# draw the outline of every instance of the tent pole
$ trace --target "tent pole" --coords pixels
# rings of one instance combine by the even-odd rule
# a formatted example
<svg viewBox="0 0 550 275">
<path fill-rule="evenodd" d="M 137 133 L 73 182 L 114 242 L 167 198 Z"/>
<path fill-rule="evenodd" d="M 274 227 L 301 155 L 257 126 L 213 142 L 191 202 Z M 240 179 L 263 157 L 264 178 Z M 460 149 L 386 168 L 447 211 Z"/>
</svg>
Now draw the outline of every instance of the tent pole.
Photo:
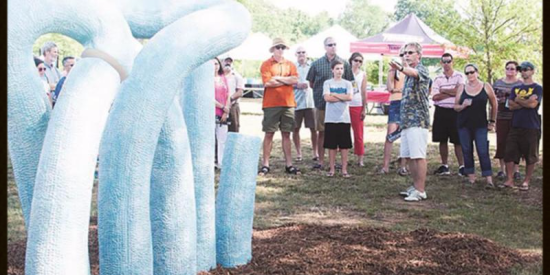
<svg viewBox="0 0 550 275">
<path fill-rule="evenodd" d="M 382 85 L 383 77 L 383 56 L 381 53 L 379 61 L 379 87 L 380 87 L 384 86 Z"/>
</svg>

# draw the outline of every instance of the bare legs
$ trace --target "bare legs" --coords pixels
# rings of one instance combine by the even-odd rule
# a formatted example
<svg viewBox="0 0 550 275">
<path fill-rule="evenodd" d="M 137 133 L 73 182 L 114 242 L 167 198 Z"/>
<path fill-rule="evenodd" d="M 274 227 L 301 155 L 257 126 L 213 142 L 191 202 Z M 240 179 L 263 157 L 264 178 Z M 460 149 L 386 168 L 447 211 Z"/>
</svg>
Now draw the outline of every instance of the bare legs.
<svg viewBox="0 0 550 275">
<path fill-rule="evenodd" d="M 266 132 L 264 137 L 263 146 L 263 153 L 262 166 L 269 167 L 269 160 L 272 148 L 274 132 Z M 283 151 L 285 159 L 285 164 L 287 167 L 292 165 L 291 147 L 290 132 L 281 132 L 282 136 L 282 143 Z"/>
<path fill-rule="evenodd" d="M 390 171 L 389 170 L 389 165 L 391 157 L 391 153 L 393 144 L 394 143 L 390 142 L 386 139 L 385 141 L 384 148 L 383 165 L 382 169 L 386 172 Z M 389 123 L 387 129 L 387 134 L 389 134 L 393 132 L 398 129 L 398 124 L 394 123 Z M 402 159 L 402 163 L 406 160 Z"/>
<path fill-rule="evenodd" d="M 410 168 L 411 176 L 414 182 L 414 188 L 420 192 L 424 192 L 425 190 L 425 183 L 427 171 L 427 164 L 426 159 L 408 159 Z"/>
</svg>

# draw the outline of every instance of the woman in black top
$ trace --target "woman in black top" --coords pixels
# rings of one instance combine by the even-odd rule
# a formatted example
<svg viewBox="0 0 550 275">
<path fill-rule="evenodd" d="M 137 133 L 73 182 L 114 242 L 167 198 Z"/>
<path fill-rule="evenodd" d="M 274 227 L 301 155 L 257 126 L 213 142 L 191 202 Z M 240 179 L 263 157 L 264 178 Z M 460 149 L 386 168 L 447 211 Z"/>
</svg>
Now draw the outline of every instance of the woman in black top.
<svg viewBox="0 0 550 275">
<path fill-rule="evenodd" d="M 464 154 L 464 163 L 465 167 L 464 171 L 468 176 L 469 181 L 472 185 L 476 179 L 475 175 L 473 153 L 473 142 L 475 141 L 477 152 L 479 158 L 482 174 L 487 180 L 487 187 L 493 187 L 491 161 L 489 155 L 489 151 L 488 130 L 493 132 L 495 125 L 495 120 L 497 112 L 497 104 L 494 92 L 490 84 L 482 82 L 478 79 L 478 69 L 476 65 L 472 64 L 467 64 L 464 70 L 467 80 L 464 90 L 459 92 L 456 97 L 454 109 L 458 112 L 458 117 L 457 122 L 461 146 Z M 491 108 L 491 115 L 487 121 L 487 102 L 489 101 Z"/>
</svg>

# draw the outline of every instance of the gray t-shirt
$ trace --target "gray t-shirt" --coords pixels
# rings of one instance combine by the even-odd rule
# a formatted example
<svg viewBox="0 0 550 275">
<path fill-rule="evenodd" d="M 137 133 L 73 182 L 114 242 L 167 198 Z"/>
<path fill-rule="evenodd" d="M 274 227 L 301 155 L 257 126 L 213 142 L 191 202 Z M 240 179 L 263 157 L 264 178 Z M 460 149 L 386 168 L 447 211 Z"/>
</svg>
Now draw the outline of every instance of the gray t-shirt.
<svg viewBox="0 0 550 275">
<path fill-rule="evenodd" d="M 338 102 L 326 102 L 325 117 L 325 123 L 350 123 L 349 105 L 350 101 L 340 101 Z M 353 95 L 353 86 L 351 82 L 344 79 L 337 81 L 330 79 L 325 81 L 323 87 L 323 96 L 327 94 L 333 93 L 338 94 L 346 94 Z"/>
</svg>

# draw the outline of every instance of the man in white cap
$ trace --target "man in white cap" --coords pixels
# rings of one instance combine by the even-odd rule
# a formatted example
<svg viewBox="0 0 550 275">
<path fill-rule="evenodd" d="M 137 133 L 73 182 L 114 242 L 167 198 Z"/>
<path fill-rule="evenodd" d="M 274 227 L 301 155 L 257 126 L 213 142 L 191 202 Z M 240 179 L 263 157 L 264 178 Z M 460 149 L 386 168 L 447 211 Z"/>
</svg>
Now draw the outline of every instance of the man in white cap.
<svg viewBox="0 0 550 275">
<path fill-rule="evenodd" d="M 291 146 L 290 134 L 294 129 L 294 109 L 296 106 L 293 89 L 293 85 L 298 82 L 297 69 L 293 63 L 283 57 L 285 51 L 288 47 L 282 38 L 275 38 L 272 45 L 269 50 L 273 54 L 271 58 L 263 62 L 260 69 L 263 83 L 265 87 L 262 106 L 264 114 L 262 125 L 263 130 L 265 133 L 263 144 L 263 153 L 262 166 L 259 172 L 260 175 L 265 175 L 270 172 L 269 160 L 271 152 L 274 134 L 279 128 L 282 135 L 282 146 L 285 159 L 285 169 L 287 173 L 296 175 L 300 174 L 300 170 L 292 165 Z"/>
</svg>

